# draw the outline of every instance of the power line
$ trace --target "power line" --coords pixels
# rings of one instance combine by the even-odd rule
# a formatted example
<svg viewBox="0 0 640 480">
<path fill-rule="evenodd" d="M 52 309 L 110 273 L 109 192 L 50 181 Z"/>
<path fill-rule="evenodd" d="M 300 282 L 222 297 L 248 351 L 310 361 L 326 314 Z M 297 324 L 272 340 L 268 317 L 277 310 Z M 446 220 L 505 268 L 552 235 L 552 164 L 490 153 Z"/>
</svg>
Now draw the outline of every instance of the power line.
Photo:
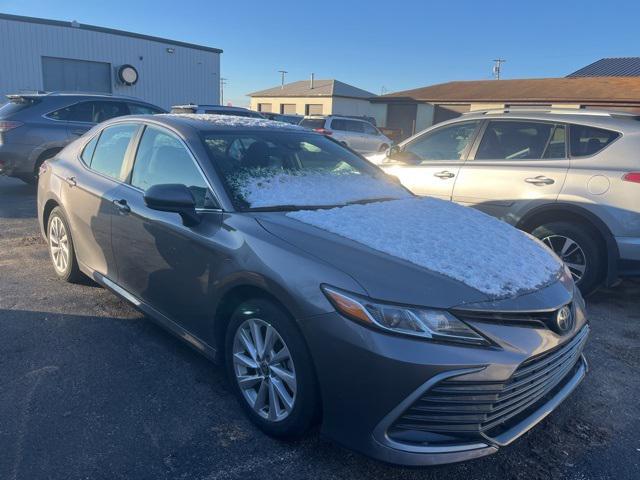
<svg viewBox="0 0 640 480">
<path fill-rule="evenodd" d="M 501 79 L 500 78 L 501 70 L 501 65 L 506 62 L 506 60 L 501 58 L 500 58 L 492 60 L 494 61 L 494 65 L 492 70 L 494 78 L 497 80 Z"/>
</svg>

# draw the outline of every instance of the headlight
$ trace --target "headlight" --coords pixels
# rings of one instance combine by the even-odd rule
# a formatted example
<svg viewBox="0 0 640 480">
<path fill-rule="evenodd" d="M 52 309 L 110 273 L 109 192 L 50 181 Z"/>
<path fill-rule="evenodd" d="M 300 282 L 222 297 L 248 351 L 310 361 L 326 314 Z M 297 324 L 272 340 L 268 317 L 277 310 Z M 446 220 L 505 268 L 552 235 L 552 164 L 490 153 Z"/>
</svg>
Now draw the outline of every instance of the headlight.
<svg viewBox="0 0 640 480">
<path fill-rule="evenodd" d="M 322 286 L 322 290 L 338 312 L 351 319 L 369 326 L 391 332 L 409 335 L 429 339 L 467 343 L 478 345 L 489 345 L 488 341 L 463 322 L 445 310 L 418 308 L 375 302 L 365 297 L 326 286 Z"/>
</svg>

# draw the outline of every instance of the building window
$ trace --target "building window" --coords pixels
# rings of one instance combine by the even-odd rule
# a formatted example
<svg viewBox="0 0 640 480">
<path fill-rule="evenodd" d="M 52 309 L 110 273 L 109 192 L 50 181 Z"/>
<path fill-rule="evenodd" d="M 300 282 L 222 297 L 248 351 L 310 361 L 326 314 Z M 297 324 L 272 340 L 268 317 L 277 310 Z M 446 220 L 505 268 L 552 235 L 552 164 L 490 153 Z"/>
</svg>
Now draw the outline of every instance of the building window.
<svg viewBox="0 0 640 480">
<path fill-rule="evenodd" d="M 306 104 L 305 107 L 305 115 L 322 115 L 323 113 L 323 105 L 321 104 Z"/>
<path fill-rule="evenodd" d="M 283 114 L 296 114 L 296 104 L 281 104 L 280 107 L 280 113 Z"/>
<path fill-rule="evenodd" d="M 259 112 L 266 112 L 268 113 L 272 111 L 272 104 L 270 103 L 258 103 L 257 108 Z"/>
<path fill-rule="evenodd" d="M 44 57 L 43 55 L 42 62 L 43 86 L 46 91 L 79 91 L 90 92 L 111 93 L 112 89 L 111 82 L 111 67 L 110 63 L 70 59 L 66 58 Z"/>
</svg>

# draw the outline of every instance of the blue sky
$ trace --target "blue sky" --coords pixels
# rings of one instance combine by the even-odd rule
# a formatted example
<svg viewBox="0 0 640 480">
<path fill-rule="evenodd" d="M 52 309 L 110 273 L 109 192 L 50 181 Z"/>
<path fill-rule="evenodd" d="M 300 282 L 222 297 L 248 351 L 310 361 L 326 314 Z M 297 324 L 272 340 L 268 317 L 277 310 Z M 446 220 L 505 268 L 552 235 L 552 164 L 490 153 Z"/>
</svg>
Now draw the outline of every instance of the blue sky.
<svg viewBox="0 0 640 480">
<path fill-rule="evenodd" d="M 248 103 L 247 93 L 280 84 L 278 69 L 289 70 L 287 81 L 307 79 L 312 71 L 319 78 L 336 78 L 378 94 L 383 87 L 390 92 L 453 80 L 491 78 L 492 59 L 499 57 L 508 59 L 503 68 L 503 78 L 525 78 L 563 76 L 603 56 L 640 56 L 640 42 L 638 38 L 639 1 L 538 0 L 520 1 L 463 0 L 419 1 L 389 0 L 255 1 L 177 0 L 133 1 L 112 0 L 94 1 L 31 0 L 0 1 L 0 12 L 80 22 L 159 36 L 222 48 L 222 75 L 230 80 L 224 98 L 240 106 Z"/>
</svg>

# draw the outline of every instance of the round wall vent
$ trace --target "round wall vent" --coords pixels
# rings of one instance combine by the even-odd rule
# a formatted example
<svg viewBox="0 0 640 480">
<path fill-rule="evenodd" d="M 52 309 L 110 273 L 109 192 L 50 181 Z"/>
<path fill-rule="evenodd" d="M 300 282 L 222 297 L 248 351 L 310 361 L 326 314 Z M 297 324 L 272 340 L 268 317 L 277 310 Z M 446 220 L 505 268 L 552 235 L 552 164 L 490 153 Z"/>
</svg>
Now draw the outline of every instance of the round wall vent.
<svg viewBox="0 0 640 480">
<path fill-rule="evenodd" d="M 126 64 L 119 67 L 118 72 L 118 77 L 121 82 L 126 85 L 130 86 L 136 84 L 139 78 L 138 71 L 132 65 Z"/>
</svg>

